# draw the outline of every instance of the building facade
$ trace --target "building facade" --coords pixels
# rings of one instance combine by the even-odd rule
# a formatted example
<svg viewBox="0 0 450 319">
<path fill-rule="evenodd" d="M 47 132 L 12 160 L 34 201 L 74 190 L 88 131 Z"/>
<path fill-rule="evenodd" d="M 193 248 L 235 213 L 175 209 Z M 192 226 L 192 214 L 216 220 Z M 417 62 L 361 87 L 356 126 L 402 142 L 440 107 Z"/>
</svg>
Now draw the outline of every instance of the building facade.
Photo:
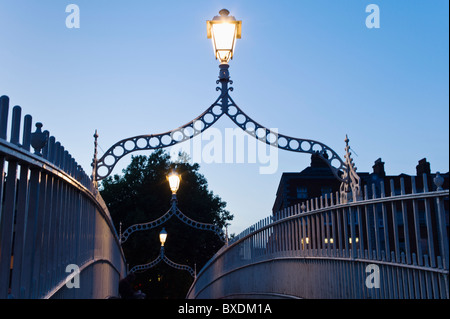
<svg viewBox="0 0 450 319">
<path fill-rule="evenodd" d="M 311 157 L 311 165 L 300 172 L 289 172 L 283 173 L 277 190 L 276 197 L 272 210 L 273 213 L 297 204 L 300 204 L 308 200 L 329 194 L 339 192 L 341 183 L 336 178 L 327 164 L 314 153 Z M 383 185 L 385 197 L 392 194 L 399 195 L 401 192 L 401 180 L 403 177 L 406 193 L 412 193 L 411 176 L 406 174 L 394 175 L 386 175 L 383 161 L 379 158 L 374 163 L 372 172 L 357 172 L 361 180 L 361 187 L 368 186 L 375 191 L 378 197 L 383 191 Z M 431 167 L 429 162 L 424 158 L 417 163 L 415 180 L 416 184 L 416 189 L 423 189 L 423 174 L 427 175 L 427 185 L 429 190 L 436 189 L 432 179 L 437 175 L 431 172 Z M 443 189 L 448 189 L 449 185 L 449 172 L 440 174 L 444 179 Z M 394 180 L 394 189 L 391 191 L 391 180 Z"/>
</svg>

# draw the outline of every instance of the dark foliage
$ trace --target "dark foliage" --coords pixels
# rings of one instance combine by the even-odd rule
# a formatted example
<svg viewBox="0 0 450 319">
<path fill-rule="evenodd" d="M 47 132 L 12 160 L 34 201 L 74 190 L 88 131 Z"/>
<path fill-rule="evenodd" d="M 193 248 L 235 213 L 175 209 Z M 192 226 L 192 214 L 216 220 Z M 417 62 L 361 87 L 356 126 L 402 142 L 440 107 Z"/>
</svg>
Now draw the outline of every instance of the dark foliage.
<svg viewBox="0 0 450 319">
<path fill-rule="evenodd" d="M 169 171 L 174 167 L 181 176 L 181 183 L 177 195 L 179 209 L 188 217 L 199 222 L 212 223 L 222 228 L 234 217 L 225 209 L 226 203 L 208 190 L 207 181 L 199 172 L 199 164 L 190 164 L 186 161 L 171 162 L 170 155 L 159 149 L 148 156 L 134 156 L 122 176 L 115 175 L 104 180 L 102 184 L 101 194 L 108 207 L 117 231 L 121 222 L 123 231 L 130 226 L 137 223 L 144 223 L 157 219 L 167 212 L 171 206 L 171 193 L 166 177 Z M 123 245 L 125 256 L 130 269 L 136 265 L 149 263 L 158 257 L 160 250 L 159 233 L 163 226 L 169 234 L 165 246 L 165 255 L 175 263 L 188 265 L 192 268 L 196 267 L 197 273 L 223 244 L 214 232 L 195 229 L 185 224 L 173 215 L 168 222 L 151 230 L 134 232 Z M 134 286 L 146 294 L 148 298 L 184 298 L 193 280 L 188 272 L 172 268 L 161 261 L 157 266 L 144 272 L 137 274 Z"/>
</svg>

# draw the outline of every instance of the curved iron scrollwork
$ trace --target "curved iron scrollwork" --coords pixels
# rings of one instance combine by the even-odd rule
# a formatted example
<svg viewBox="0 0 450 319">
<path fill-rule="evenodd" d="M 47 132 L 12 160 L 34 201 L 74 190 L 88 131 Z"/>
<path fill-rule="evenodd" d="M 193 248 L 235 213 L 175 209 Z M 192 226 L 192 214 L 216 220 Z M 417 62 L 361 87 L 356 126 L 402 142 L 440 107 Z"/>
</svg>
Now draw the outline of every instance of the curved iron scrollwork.
<svg viewBox="0 0 450 319">
<path fill-rule="evenodd" d="M 140 231 L 149 230 L 158 226 L 164 223 L 172 217 L 173 213 L 172 209 L 169 209 L 164 215 L 157 219 L 146 223 L 135 224 L 129 227 L 121 234 L 120 241 L 123 244 L 128 238 L 131 234 L 137 231 Z"/>
<path fill-rule="evenodd" d="M 222 242 L 226 242 L 226 237 L 222 229 L 216 226 L 216 225 L 198 222 L 190 218 L 185 215 L 176 207 L 173 207 L 162 216 L 155 220 L 146 223 L 136 224 L 128 227 L 120 237 L 120 241 L 123 245 L 131 234 L 137 231 L 142 231 L 151 229 L 159 226 L 167 221 L 174 215 L 187 225 L 197 229 L 211 231 L 218 235 Z"/>
<path fill-rule="evenodd" d="M 113 169 L 119 160 L 126 155 L 133 152 L 143 150 L 151 150 L 169 147 L 192 138 L 198 135 L 214 124 L 220 117 L 223 113 L 216 108 L 218 102 L 216 102 L 197 118 L 186 124 L 176 129 L 161 134 L 143 135 L 133 137 L 121 140 L 109 148 L 102 157 L 93 163 L 95 174 L 93 174 L 97 182 L 110 175 Z"/>
<path fill-rule="evenodd" d="M 344 204 L 350 201 L 350 200 L 357 201 L 362 199 L 361 182 L 360 178 L 356 172 L 356 168 L 351 157 L 351 155 L 348 136 L 347 135 L 345 140 L 346 146 L 345 148 L 346 152 L 345 156 L 346 160 L 346 165 L 347 169 L 343 173 L 342 177 L 346 182 L 341 183 L 340 189 L 341 199 Z M 350 199 L 350 193 L 352 197 Z"/>
<path fill-rule="evenodd" d="M 194 270 L 190 267 L 186 265 L 179 264 L 174 262 L 165 256 L 164 251 L 164 247 L 161 247 L 161 251 L 159 256 L 154 260 L 151 262 L 146 264 L 134 266 L 130 271 L 130 273 L 134 273 L 143 272 L 157 265 L 158 264 L 162 261 L 163 261 L 168 265 L 171 267 L 176 269 L 188 271 L 190 275 L 194 278 L 196 277 L 196 274 Z"/>
<path fill-rule="evenodd" d="M 347 179 L 341 177 L 341 173 L 349 168 L 336 152 L 326 145 L 320 142 L 312 140 L 291 137 L 274 132 L 255 121 L 242 111 L 236 104 L 228 93 L 234 89 L 228 86 L 234 83 L 230 79 L 227 64 L 220 64 L 219 80 L 215 83 L 222 85 L 215 89 L 221 93 L 217 99 L 208 109 L 195 119 L 188 123 L 176 129 L 161 134 L 151 135 L 141 135 L 121 140 L 109 148 L 99 160 L 94 155 L 93 167 L 94 171 L 92 175 L 95 181 L 99 181 L 110 175 L 114 167 L 121 158 L 129 153 L 141 150 L 150 150 L 168 147 L 183 142 L 196 136 L 212 126 L 222 115 L 226 114 L 237 126 L 250 135 L 267 144 L 281 149 L 295 152 L 316 154 L 329 165 L 333 173 L 339 181 L 346 183 Z"/>
</svg>

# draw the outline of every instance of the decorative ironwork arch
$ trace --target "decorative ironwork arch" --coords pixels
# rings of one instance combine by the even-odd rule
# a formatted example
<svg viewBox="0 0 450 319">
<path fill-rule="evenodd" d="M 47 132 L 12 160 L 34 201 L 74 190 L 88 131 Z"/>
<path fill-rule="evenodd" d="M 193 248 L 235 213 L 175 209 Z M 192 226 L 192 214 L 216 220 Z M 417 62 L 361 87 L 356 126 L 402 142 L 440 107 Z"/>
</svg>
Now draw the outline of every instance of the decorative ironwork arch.
<svg viewBox="0 0 450 319">
<path fill-rule="evenodd" d="M 196 275 L 195 270 L 194 270 L 190 267 L 186 265 L 182 265 L 174 262 L 165 256 L 164 251 L 164 247 L 161 247 L 160 254 L 156 259 L 146 264 L 134 266 L 130 271 L 130 273 L 144 272 L 145 271 L 155 266 L 161 262 L 162 261 L 163 261 L 168 265 L 171 267 L 176 269 L 188 271 L 190 275 L 195 279 Z"/>
<path fill-rule="evenodd" d="M 222 229 L 213 224 L 202 223 L 194 220 L 184 215 L 174 204 L 171 209 L 167 211 L 164 215 L 157 219 L 146 223 L 136 224 L 129 227 L 125 230 L 123 234 L 120 234 L 120 240 L 121 244 L 125 243 L 131 234 L 137 231 L 143 231 L 152 229 L 159 226 L 163 224 L 167 221 L 174 215 L 184 223 L 191 227 L 196 228 L 201 230 L 205 230 L 214 232 L 224 243 L 227 239 Z"/>
<path fill-rule="evenodd" d="M 162 148 L 169 147 L 193 138 L 212 126 L 219 118 L 225 114 L 239 127 L 244 131 L 259 140 L 271 146 L 290 151 L 304 153 L 317 154 L 320 158 L 326 162 L 338 180 L 343 183 L 347 183 L 349 179 L 341 177 L 341 173 L 351 169 L 339 156 L 335 151 L 323 143 L 313 140 L 291 137 L 274 132 L 255 121 L 241 110 L 229 95 L 229 91 L 233 91 L 233 87 L 228 87 L 234 83 L 230 78 L 228 68 L 229 64 L 220 64 L 219 80 L 215 82 L 222 85 L 217 87 L 215 91 L 220 91 L 220 95 L 217 99 L 208 109 L 195 119 L 176 129 L 161 134 L 141 135 L 121 140 L 110 147 L 99 160 L 94 153 L 93 168 L 93 180 L 97 182 L 109 176 L 119 160 L 126 155 L 133 152 L 143 150 L 152 150 Z M 98 135 L 94 135 L 96 140 Z"/>
</svg>

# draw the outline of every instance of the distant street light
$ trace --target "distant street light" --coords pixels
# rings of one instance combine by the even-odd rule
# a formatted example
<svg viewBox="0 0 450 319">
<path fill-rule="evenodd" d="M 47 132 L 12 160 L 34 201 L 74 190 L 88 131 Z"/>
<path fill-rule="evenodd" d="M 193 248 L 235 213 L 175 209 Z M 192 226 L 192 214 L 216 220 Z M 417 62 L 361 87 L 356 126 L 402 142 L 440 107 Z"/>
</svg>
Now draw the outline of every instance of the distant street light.
<svg viewBox="0 0 450 319">
<path fill-rule="evenodd" d="M 138 265 L 134 266 L 129 272 L 132 273 L 142 272 L 154 267 L 162 261 L 171 267 L 176 269 L 188 271 L 191 276 L 195 279 L 196 277 L 196 268 L 193 269 L 187 265 L 184 265 L 176 263 L 171 260 L 165 255 L 165 251 L 164 244 L 167 238 L 167 233 L 164 227 L 159 235 L 161 244 L 160 253 L 158 257 L 154 260 L 146 264 Z"/>
<path fill-rule="evenodd" d="M 173 169 L 167 176 L 168 183 L 172 192 L 171 207 L 164 215 L 157 219 L 146 223 L 140 223 L 129 226 L 122 235 L 121 227 L 119 235 L 121 244 L 125 242 L 131 234 L 137 231 L 142 231 L 151 229 L 159 226 L 165 223 L 173 216 L 175 216 L 188 226 L 199 229 L 211 231 L 217 234 L 222 241 L 226 243 L 228 242 L 228 236 L 217 226 L 213 224 L 198 222 L 188 217 L 181 212 L 177 206 L 177 196 L 176 194 L 179 188 L 181 179 L 180 175 Z M 162 248 L 167 238 L 167 233 L 164 228 L 160 234 L 160 239 Z"/>
<path fill-rule="evenodd" d="M 161 244 L 162 248 L 163 247 L 167 238 L 167 233 L 165 229 L 166 228 L 163 228 L 159 235 L 160 240 Z"/>
<path fill-rule="evenodd" d="M 215 57 L 219 60 L 221 64 L 227 64 L 233 57 L 236 41 L 236 39 L 241 39 L 241 29 L 242 21 L 236 21 L 235 17 L 229 16 L 229 12 L 226 8 L 219 11 L 220 16 L 216 16 L 211 20 L 207 21 L 207 38 L 211 38 L 212 40 Z"/>
</svg>

